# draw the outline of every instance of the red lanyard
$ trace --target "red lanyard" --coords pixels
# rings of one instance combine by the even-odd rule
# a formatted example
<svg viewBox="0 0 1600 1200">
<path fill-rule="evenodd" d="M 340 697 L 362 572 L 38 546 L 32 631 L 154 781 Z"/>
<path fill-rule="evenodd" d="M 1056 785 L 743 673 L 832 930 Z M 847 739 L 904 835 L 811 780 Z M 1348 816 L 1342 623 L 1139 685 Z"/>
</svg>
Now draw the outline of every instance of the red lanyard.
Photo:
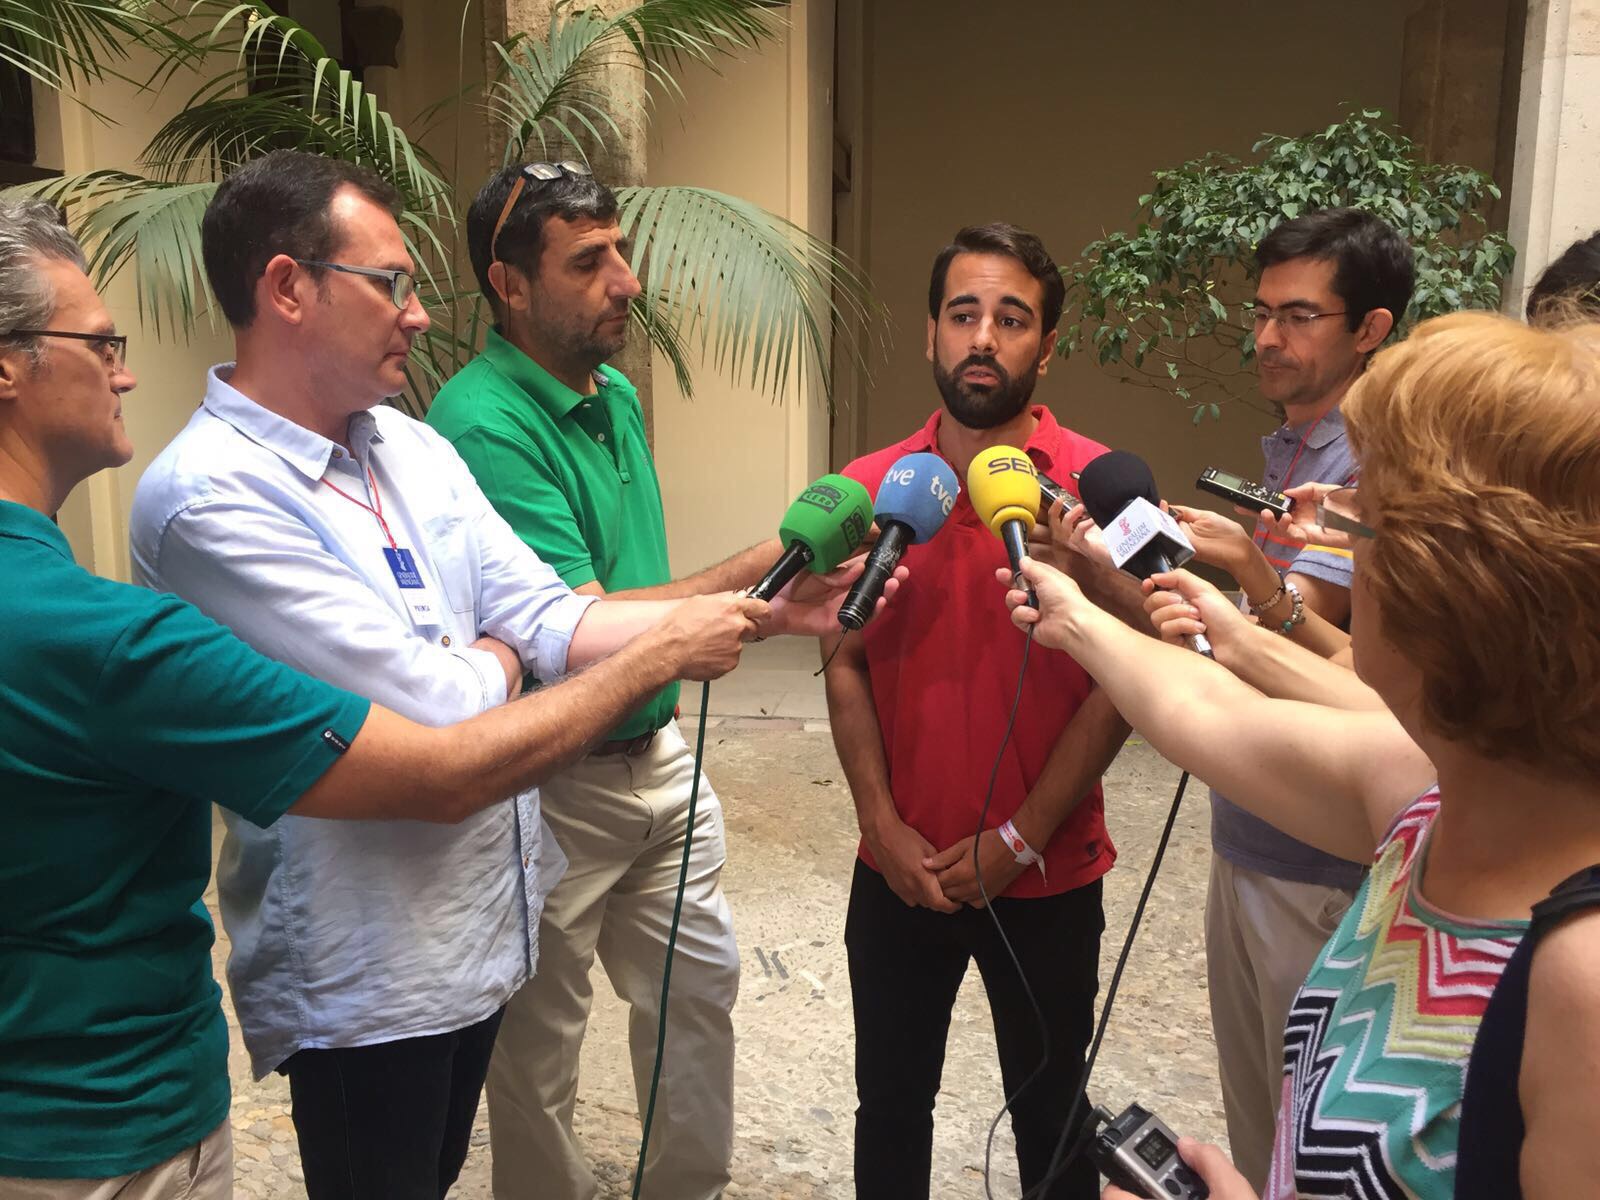
<svg viewBox="0 0 1600 1200">
<path fill-rule="evenodd" d="M 1277 488 L 1280 493 L 1286 493 L 1291 485 L 1293 472 L 1310 438 L 1316 430 L 1326 413 L 1318 417 L 1303 436 Z M 1257 526 L 1252 536 L 1261 535 L 1257 544 L 1264 547 L 1269 538 L 1262 534 L 1261 523 L 1258 516 Z"/>
<path fill-rule="evenodd" d="M 321 482 L 342 497 L 373 514 L 376 518 L 391 548 L 398 550 L 398 545 L 391 532 L 383 515 L 380 496 L 373 473 L 368 468 L 367 475 L 376 507 L 367 504 L 344 491 L 324 478 Z"/>
</svg>

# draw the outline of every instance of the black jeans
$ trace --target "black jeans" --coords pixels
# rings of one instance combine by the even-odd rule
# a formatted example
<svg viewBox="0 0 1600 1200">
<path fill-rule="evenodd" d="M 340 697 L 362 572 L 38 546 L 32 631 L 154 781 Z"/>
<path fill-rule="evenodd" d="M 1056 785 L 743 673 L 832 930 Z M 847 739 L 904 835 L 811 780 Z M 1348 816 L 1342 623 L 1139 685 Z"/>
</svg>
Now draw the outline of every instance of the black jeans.
<svg viewBox="0 0 1600 1200">
<path fill-rule="evenodd" d="M 292 1109 L 309 1200 L 440 1200 L 459 1177 L 503 1010 L 480 1022 L 453 1032 L 344 1049 L 304 1049 L 291 1056 L 279 1069 L 290 1078 Z"/>
<path fill-rule="evenodd" d="M 845 932 L 854 1011 L 858 1102 L 854 1161 L 856 1194 L 862 1200 L 925 1200 L 929 1197 L 934 1103 L 939 1090 L 950 1017 L 969 960 L 976 960 L 990 1004 L 1005 1091 L 1013 1095 L 1043 1057 L 1038 1025 L 1019 978 L 987 912 L 969 906 L 951 915 L 902 903 L 880 874 L 857 860 Z M 1023 1189 L 1042 1180 L 1058 1138 L 1069 1116 L 1092 1030 L 1103 916 L 1100 881 L 1060 895 L 1034 899 L 998 899 L 993 906 L 1045 1017 L 1051 1054 L 1044 1070 L 1015 1101 L 1011 1116 Z M 1099 1193 L 1097 1172 L 1085 1157 L 1078 1159 L 1045 1194 L 1051 1200 L 1093 1200 Z"/>
</svg>

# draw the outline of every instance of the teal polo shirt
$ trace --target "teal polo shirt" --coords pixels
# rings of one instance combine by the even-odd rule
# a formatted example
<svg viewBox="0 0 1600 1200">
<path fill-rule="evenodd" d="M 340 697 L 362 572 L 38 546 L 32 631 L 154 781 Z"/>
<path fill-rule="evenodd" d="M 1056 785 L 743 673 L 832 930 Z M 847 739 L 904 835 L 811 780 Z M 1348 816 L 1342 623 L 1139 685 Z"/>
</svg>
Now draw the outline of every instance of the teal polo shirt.
<svg viewBox="0 0 1600 1200">
<path fill-rule="evenodd" d="M 318 780 L 364 723 L 371 704 L 267 660 L 179 599 L 97 577 L 77 567 L 57 526 L 33 509 L 0 500 L 0 816 L 0 1177 L 107 1178 L 143 1170 L 198 1142 L 226 1117 L 229 1108 L 228 1035 L 210 960 L 214 932 L 202 898 L 210 876 L 211 800 L 265 827 Z"/>
<path fill-rule="evenodd" d="M 608 592 L 667 584 L 671 579 L 660 489 L 635 389 L 622 374 L 605 365 L 598 369 L 595 394 L 584 396 L 563 384 L 492 329 L 484 350 L 440 390 L 426 420 L 457 449 L 495 509 L 517 533 L 573 589 L 596 581 Z M 633 713 L 609 735 L 628 739 L 661 727 L 673 717 L 680 686 L 674 682 Z"/>
</svg>

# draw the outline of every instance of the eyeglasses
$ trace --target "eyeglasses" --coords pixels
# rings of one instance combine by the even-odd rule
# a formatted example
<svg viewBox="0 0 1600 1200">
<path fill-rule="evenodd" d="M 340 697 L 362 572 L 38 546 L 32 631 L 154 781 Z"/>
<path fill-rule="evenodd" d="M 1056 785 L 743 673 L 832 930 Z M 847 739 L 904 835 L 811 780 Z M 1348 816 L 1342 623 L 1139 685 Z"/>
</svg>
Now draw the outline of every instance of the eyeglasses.
<svg viewBox="0 0 1600 1200">
<path fill-rule="evenodd" d="M 1317 506 L 1317 521 L 1323 528 L 1344 533 L 1351 536 L 1373 539 L 1376 535 L 1374 530 L 1360 519 L 1356 487 L 1338 488 L 1324 496 Z"/>
<path fill-rule="evenodd" d="M 1308 312 L 1301 310 L 1275 311 L 1268 306 L 1247 303 L 1242 306 L 1243 314 L 1247 322 L 1251 323 L 1258 333 L 1271 321 L 1276 321 L 1281 331 L 1296 332 L 1309 330 L 1316 321 L 1329 317 L 1346 315 L 1347 310 L 1324 312 Z"/>
<path fill-rule="evenodd" d="M 101 355 L 107 367 L 115 372 L 126 368 L 128 336 L 124 335 L 89 333 L 40 329 L 14 329 L 1 336 L 34 337 L 51 337 L 84 341 Z"/>
<path fill-rule="evenodd" d="M 503 206 L 493 230 L 490 248 L 490 262 L 499 261 L 496 250 L 499 235 L 530 179 L 538 183 L 549 182 L 563 177 L 592 178 L 593 172 L 584 164 L 569 160 L 564 160 L 558 163 L 536 162 L 523 165 L 516 181 Z"/>
<path fill-rule="evenodd" d="M 339 272 L 385 280 L 389 283 L 391 299 L 397 309 L 404 309 L 417 291 L 414 274 L 403 270 L 356 266 L 321 260 L 293 259 L 302 266 L 318 267 Z"/>
</svg>

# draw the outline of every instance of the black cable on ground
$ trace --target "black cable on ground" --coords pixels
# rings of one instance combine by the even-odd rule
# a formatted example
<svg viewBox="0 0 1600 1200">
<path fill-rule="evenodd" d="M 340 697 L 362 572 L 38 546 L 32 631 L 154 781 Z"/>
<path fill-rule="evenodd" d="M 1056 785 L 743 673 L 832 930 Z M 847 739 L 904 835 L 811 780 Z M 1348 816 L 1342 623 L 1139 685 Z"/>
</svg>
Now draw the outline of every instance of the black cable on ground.
<svg viewBox="0 0 1600 1200">
<path fill-rule="evenodd" d="M 1186 770 L 1181 775 L 1167 818 L 1108 988 L 1095 1034 L 1073 1100 L 1073 1107 L 1059 1138 L 1045 1175 L 1034 1187 L 1024 1192 L 1021 1200 L 1033 1200 L 1043 1194 L 1087 1144 L 1087 1137 L 1073 1138 L 1086 1114 L 1079 1118 L 1080 1107 L 1087 1102 L 1087 1087 L 1098 1052 L 1103 1041 L 1117 990 L 1171 835 L 1190 776 Z M 1066 1152 L 1072 1142 L 1072 1153 Z"/>
<path fill-rule="evenodd" d="M 642 1117 L 641 1146 L 631 1193 L 633 1200 L 639 1200 L 664 1054 L 667 1029 L 667 1011 L 672 967 L 689 867 L 701 774 L 709 699 L 709 680 L 703 683 L 694 758 L 694 773 L 689 802 L 682 860 L 664 965 L 660 1004 L 658 1039 L 648 1101 Z"/>
</svg>

